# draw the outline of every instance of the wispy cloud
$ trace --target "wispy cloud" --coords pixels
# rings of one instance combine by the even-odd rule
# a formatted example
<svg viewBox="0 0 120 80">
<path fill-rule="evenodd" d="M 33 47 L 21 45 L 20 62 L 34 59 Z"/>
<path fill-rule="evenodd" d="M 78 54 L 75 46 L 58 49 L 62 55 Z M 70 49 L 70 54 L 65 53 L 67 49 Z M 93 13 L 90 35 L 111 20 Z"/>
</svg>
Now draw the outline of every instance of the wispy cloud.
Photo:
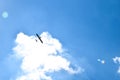
<svg viewBox="0 0 120 80">
<path fill-rule="evenodd" d="M 75 69 L 74 69 L 70 66 L 71 64 L 72 63 L 65 58 L 59 55 L 64 54 L 64 49 L 62 48 L 62 44 L 60 43 L 58 39 L 53 38 L 48 32 L 44 32 L 40 35 L 43 41 L 43 45 L 42 43 L 38 41 L 36 43 L 35 39 L 38 39 L 34 36 L 30 36 L 26 35 L 23 33 L 19 33 L 17 36 L 16 41 L 15 39 L 16 45 L 13 49 L 17 58 L 21 59 L 22 61 L 20 68 L 21 68 L 21 72 L 20 75 L 17 76 L 16 80 L 44 80 L 42 79 L 47 80 L 52 80 L 52 77 L 50 75 L 46 75 L 46 73 L 53 73 L 57 71 L 64 70 L 71 74 L 74 74 L 79 73 L 84 71 L 83 68 L 74 66 L 77 68 Z"/>
<path fill-rule="evenodd" d="M 2 14 L 3 19 L 4 18 L 8 18 L 8 12 L 6 11 L 5 10 Z"/>
<path fill-rule="evenodd" d="M 105 64 L 105 60 L 97 59 L 97 61 L 101 63 L 101 64 Z"/>
</svg>

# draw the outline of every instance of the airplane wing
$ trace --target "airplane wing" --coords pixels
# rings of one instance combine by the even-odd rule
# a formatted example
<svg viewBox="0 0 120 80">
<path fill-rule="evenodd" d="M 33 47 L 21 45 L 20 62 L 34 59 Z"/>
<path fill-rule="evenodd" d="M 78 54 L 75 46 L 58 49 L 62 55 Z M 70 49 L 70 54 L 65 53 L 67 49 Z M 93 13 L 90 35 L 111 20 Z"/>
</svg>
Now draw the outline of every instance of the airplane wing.
<svg viewBox="0 0 120 80">
<path fill-rule="evenodd" d="M 36 35 L 40 41 L 42 44 L 43 42 L 40 36 L 36 33 Z"/>
</svg>

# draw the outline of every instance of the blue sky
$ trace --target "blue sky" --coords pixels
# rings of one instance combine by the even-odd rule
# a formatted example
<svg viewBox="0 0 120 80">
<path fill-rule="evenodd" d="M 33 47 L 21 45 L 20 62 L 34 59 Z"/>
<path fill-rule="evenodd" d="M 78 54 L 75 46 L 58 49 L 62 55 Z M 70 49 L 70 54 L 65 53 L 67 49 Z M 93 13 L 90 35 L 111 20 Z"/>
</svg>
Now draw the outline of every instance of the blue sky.
<svg viewBox="0 0 120 80">
<path fill-rule="evenodd" d="M 76 74 L 71 76 L 67 74 L 67 73 L 63 71 L 64 74 L 66 74 L 65 80 L 67 79 L 72 80 L 119 80 L 120 78 L 120 73 L 117 72 L 118 68 L 120 64 L 118 63 L 114 63 L 113 58 L 117 56 L 118 58 L 120 55 L 120 5 L 120 1 L 118 0 L 22 0 L 18 1 L 14 0 L 0 0 L 0 45 L 1 43 L 0 50 L 0 80 L 10 80 L 11 77 L 15 77 L 14 75 L 18 73 L 20 64 L 19 65 L 20 62 L 14 59 L 8 59 L 8 55 L 9 56 L 13 54 L 13 50 L 12 50 L 15 45 L 15 40 L 19 32 L 23 32 L 25 34 L 29 36 L 33 35 L 36 33 L 40 34 L 45 31 L 49 32 L 53 37 L 58 39 L 60 41 L 64 48 L 66 48 L 69 54 L 73 57 L 73 62 L 74 60 L 76 64 L 78 64 L 85 69 L 85 72 L 80 74 Z M 64 76 L 59 72 L 51 76 L 57 76 L 55 80 L 59 79 L 59 77 Z M 8 18 L 4 18 L 2 15 L 5 10 L 8 14 Z M 103 60 L 106 62 L 103 64 L 99 61 L 98 60 L 98 59 Z M 70 57 L 70 61 L 72 61 L 71 59 Z M 63 77 L 62 80 L 64 80 Z"/>
</svg>

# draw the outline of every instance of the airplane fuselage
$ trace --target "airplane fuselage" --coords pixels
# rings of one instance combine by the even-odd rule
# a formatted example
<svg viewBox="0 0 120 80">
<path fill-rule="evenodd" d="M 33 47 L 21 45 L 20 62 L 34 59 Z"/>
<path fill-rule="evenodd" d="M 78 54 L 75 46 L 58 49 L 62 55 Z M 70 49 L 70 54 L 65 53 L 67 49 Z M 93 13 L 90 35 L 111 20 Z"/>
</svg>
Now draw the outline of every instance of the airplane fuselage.
<svg viewBox="0 0 120 80">
<path fill-rule="evenodd" d="M 40 36 L 36 33 L 36 35 L 40 41 L 42 44 L 43 42 Z"/>
</svg>

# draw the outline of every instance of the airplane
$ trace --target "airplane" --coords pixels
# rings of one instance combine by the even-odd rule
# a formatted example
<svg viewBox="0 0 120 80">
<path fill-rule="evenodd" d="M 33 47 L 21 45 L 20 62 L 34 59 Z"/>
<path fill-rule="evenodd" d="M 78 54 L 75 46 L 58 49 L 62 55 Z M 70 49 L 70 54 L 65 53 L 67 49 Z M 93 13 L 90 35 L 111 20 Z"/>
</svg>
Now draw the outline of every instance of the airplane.
<svg viewBox="0 0 120 80">
<path fill-rule="evenodd" d="M 43 44 L 43 42 L 40 36 L 36 33 L 36 35 L 42 44 Z M 37 41 L 37 40 L 36 39 L 36 41 Z"/>
</svg>

